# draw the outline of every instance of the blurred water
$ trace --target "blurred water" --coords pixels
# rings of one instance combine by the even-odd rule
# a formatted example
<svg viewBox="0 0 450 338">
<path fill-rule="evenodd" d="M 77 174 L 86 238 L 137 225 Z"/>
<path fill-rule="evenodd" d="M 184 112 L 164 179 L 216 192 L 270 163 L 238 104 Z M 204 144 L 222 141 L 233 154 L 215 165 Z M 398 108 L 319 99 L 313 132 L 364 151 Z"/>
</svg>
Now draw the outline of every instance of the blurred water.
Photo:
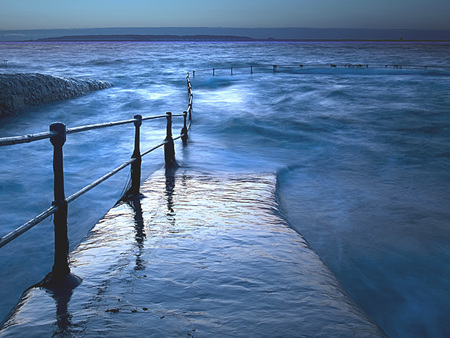
<svg viewBox="0 0 450 338">
<path fill-rule="evenodd" d="M 0 54 L 9 60 L 7 72 L 36 72 L 80 78 L 87 77 L 113 82 L 116 87 L 72 100 L 51 104 L 3 121 L 0 127 L 0 137 L 44 131 L 57 119 L 71 126 L 130 118 L 135 114 L 149 115 L 184 111 L 187 105 L 185 72 L 197 70 L 192 82 L 194 93 L 194 119 L 189 148 L 177 150 L 177 159 L 185 167 L 216 175 L 226 172 L 277 172 L 279 203 L 291 226 L 301 233 L 335 274 L 358 304 L 391 336 L 444 336 L 450 334 L 447 321 L 450 271 L 449 242 L 449 141 L 450 73 L 447 68 L 384 68 L 386 64 L 449 66 L 450 62 L 450 44 L 316 43 L 86 43 L 66 44 L 0 43 Z M 0 196 L 1 232 L 6 233 L 48 207 L 52 200 L 51 146 L 47 140 L 34 143 L 0 149 Z M 70 136 L 65 147 L 66 194 L 72 193 L 130 157 L 133 133 L 133 126 Z M 52 223 L 46 222 L 0 251 L 2 284 L 0 317 L 7 313 L 25 288 L 38 281 L 51 269 Z M 70 205 L 70 236 L 73 249 L 94 224 L 118 199 L 128 176 L 125 172 Z M 368 69 L 320 67 L 286 68 L 273 73 L 271 67 L 256 67 L 252 76 L 249 68 L 235 68 L 231 76 L 229 66 L 312 64 L 347 64 L 379 65 Z M 162 122 L 144 124 L 143 150 L 163 138 Z M 154 153 L 144 160 L 145 176 L 164 165 L 162 153 Z"/>
</svg>

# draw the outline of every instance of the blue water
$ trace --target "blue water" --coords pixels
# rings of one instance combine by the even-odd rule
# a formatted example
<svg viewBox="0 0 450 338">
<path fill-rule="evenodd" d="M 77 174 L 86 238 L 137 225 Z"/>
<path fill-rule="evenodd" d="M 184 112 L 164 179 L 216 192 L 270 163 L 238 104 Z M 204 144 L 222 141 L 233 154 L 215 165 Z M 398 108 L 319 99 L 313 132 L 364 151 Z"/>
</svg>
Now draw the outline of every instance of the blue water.
<svg viewBox="0 0 450 338">
<path fill-rule="evenodd" d="M 180 114 L 187 106 L 185 74 L 196 69 L 192 84 L 195 95 L 190 147 L 177 150 L 177 158 L 182 166 L 218 176 L 225 172 L 250 173 L 272 172 L 278 174 L 277 193 L 280 209 L 294 229 L 301 233 L 361 308 L 389 335 L 394 337 L 431 336 L 436 337 L 450 335 L 450 326 L 446 318 L 449 311 L 450 281 L 450 194 L 449 190 L 450 140 L 450 70 L 450 44 L 351 43 L 149 43 L 8 43 L 0 45 L 0 55 L 9 61 L 3 72 L 35 72 L 80 78 L 91 78 L 113 82 L 116 87 L 71 100 L 43 106 L 1 122 L 0 137 L 45 131 L 52 122 L 61 121 L 72 127 L 84 124 L 131 118 L 134 114 L 157 115 L 170 111 Z M 0 228 L 3 235 L 50 206 L 52 197 L 51 146 L 48 139 L 34 143 L 0 149 Z M 130 158 L 134 130 L 132 126 L 70 136 L 65 146 L 66 190 L 67 196 Z M 1 300 L 0 317 L 5 316 L 17 301 L 22 291 L 39 280 L 52 268 L 52 222 L 45 222 L 0 250 Z M 129 176 L 125 171 L 70 205 L 69 223 L 71 247 L 75 247 L 119 197 Z M 162 122 L 144 123 L 143 150 L 164 138 Z M 163 153 L 157 152 L 144 159 L 144 177 L 163 166 Z M 369 64 L 369 68 L 326 67 L 325 64 Z M 271 70 L 273 65 L 312 65 L 301 68 L 278 67 L 277 73 Z M 395 69 L 384 65 L 435 66 Z M 250 75 L 250 68 L 235 67 L 261 64 Z"/>
</svg>

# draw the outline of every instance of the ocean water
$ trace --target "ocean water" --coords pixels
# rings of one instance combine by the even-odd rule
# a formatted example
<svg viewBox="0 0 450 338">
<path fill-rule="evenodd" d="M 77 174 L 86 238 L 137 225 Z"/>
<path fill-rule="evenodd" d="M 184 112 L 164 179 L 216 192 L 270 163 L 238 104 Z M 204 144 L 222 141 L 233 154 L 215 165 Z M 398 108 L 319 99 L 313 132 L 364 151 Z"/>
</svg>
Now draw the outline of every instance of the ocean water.
<svg viewBox="0 0 450 338">
<path fill-rule="evenodd" d="M 424 43 L 181 43 L 0 43 L 0 56 L 10 61 L 2 72 L 36 72 L 60 76 L 97 79 L 113 82 L 116 87 L 71 100 L 49 104 L 1 121 L 0 137 L 46 131 L 52 122 L 61 121 L 69 127 L 132 118 L 134 114 L 159 115 L 168 111 L 180 113 L 187 108 L 186 72 L 197 70 L 191 78 L 194 95 L 193 122 L 189 147 L 177 150 L 177 159 L 182 167 L 218 176 L 230 172 L 248 175 L 271 172 L 277 175 L 277 200 L 280 210 L 293 228 L 303 236 L 340 281 L 350 296 L 390 337 L 449 336 L 450 330 L 447 315 L 450 310 L 450 190 L 450 132 L 450 44 Z M 0 148 L 0 227 L 2 236 L 49 207 L 52 199 L 51 145 L 48 139 L 34 143 Z M 42 279 L 52 266 L 53 224 L 48 220 L 0 250 L 0 317 L 6 316 L 26 288 Z M 124 126 L 69 136 L 65 146 L 66 192 L 68 196 L 129 158 L 135 128 Z M 126 170 L 70 205 L 69 227 L 71 248 L 75 248 L 121 195 L 128 178 Z M 164 120 L 144 123 L 142 150 L 164 139 Z M 144 178 L 164 166 L 161 150 L 143 159 Z M 343 67 L 347 64 L 362 64 L 370 67 Z M 401 69 L 384 65 L 404 65 Z M 282 67 L 301 64 L 305 67 Z M 271 65 L 279 65 L 274 73 Z"/>
</svg>

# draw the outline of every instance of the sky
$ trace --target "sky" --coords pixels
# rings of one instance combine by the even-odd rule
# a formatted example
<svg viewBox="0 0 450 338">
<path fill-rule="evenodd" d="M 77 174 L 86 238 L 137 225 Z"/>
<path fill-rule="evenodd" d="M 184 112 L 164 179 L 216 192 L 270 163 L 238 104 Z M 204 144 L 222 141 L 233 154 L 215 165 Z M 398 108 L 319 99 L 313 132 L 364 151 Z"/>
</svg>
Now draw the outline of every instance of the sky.
<svg viewBox="0 0 450 338">
<path fill-rule="evenodd" d="M 450 30 L 450 0 L 0 0 L 0 29 L 7 30 L 120 27 L 240 27 L 244 28 L 289 27 L 333 28 L 405 29 L 427 29 Z"/>
</svg>

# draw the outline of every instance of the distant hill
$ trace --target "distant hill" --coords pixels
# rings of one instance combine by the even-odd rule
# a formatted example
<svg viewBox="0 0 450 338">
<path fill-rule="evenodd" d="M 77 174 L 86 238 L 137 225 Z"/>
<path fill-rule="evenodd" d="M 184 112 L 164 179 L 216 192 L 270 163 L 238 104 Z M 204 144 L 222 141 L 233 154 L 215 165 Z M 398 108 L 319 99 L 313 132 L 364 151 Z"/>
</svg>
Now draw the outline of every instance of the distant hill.
<svg viewBox="0 0 450 338">
<path fill-rule="evenodd" d="M 424 30 L 402 29 L 346 29 L 340 28 L 336 29 L 328 28 L 231 28 L 209 27 L 134 27 L 128 28 L 62 29 L 34 30 L 0 30 L 0 41 L 115 41 L 163 41 L 199 40 L 216 41 L 251 41 L 256 40 L 260 41 L 277 40 L 297 41 L 312 40 L 388 40 L 397 41 L 402 40 L 409 41 L 413 40 L 436 41 L 450 41 L 450 30 Z"/>
<path fill-rule="evenodd" d="M 124 35 L 80 35 L 56 37 L 38 39 L 32 41 L 45 42 L 65 42 L 76 41 L 80 42 L 95 41 L 255 41 L 256 39 L 246 37 L 227 35 L 134 35 L 126 34 Z"/>
</svg>

